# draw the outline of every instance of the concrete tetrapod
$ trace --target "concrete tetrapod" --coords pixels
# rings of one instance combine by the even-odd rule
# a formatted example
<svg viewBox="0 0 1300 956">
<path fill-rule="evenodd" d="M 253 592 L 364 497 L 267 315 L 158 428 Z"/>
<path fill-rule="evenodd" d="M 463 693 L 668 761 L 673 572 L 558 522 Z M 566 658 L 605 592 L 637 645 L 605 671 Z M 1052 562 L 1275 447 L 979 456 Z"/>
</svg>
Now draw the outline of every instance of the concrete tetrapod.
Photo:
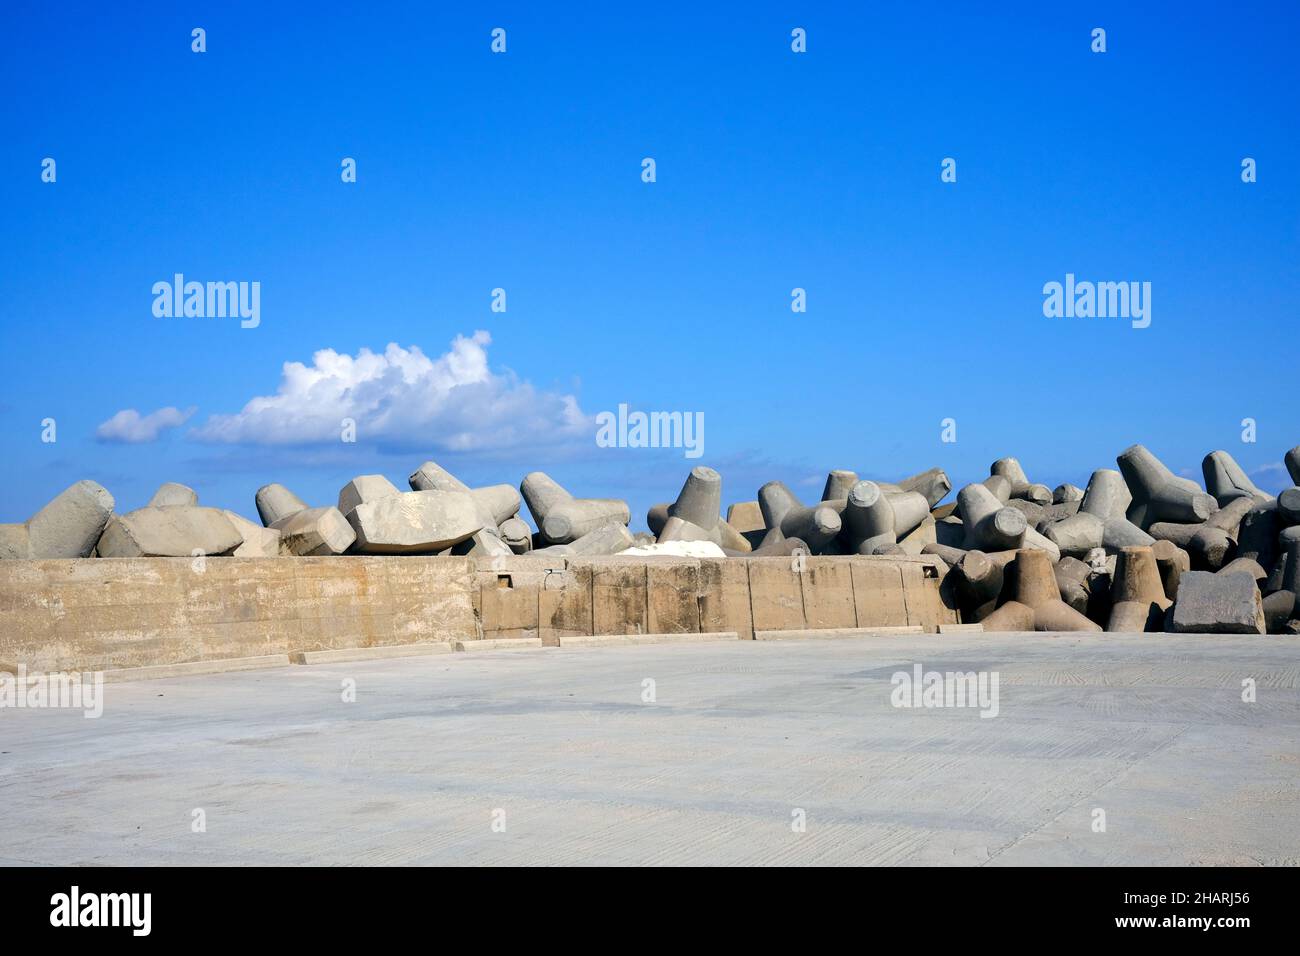
<svg viewBox="0 0 1300 956">
<path fill-rule="evenodd" d="M 720 520 L 709 530 L 676 515 L 671 515 L 660 527 L 659 533 L 654 537 L 657 543 L 698 541 L 716 544 L 727 551 L 737 553 L 744 553 L 753 549 L 751 543 L 725 522 Z"/>
<path fill-rule="evenodd" d="M 532 535 L 530 527 L 522 518 L 515 516 L 502 522 L 498 529 L 503 542 L 516 554 L 528 553 L 532 547 Z"/>
<path fill-rule="evenodd" d="M 565 553 L 574 556 L 590 556 L 613 555 L 634 546 L 634 539 L 624 524 L 617 522 L 610 522 L 604 526 L 583 536 L 570 544 L 562 546 L 566 549 Z"/>
<path fill-rule="evenodd" d="M 867 555 L 877 553 L 877 549 L 883 546 L 896 544 L 897 538 L 894 527 L 894 512 L 889 500 L 876 483 L 869 481 L 858 481 L 849 492 L 842 516 L 843 532 L 849 553 Z"/>
<path fill-rule="evenodd" d="M 242 542 L 231 555 L 235 557 L 277 557 L 282 553 L 281 536 L 279 531 L 261 526 L 228 509 L 222 512 L 240 534 Z"/>
<path fill-rule="evenodd" d="M 1269 567 L 1274 564 L 1280 552 L 1278 548 L 1279 536 L 1282 527 L 1279 521 L 1276 500 L 1268 502 L 1257 502 L 1245 516 L 1238 527 L 1236 555 L 1250 557 L 1258 561 L 1262 566 Z"/>
<path fill-rule="evenodd" d="M 96 545 L 112 515 L 115 503 L 112 494 L 93 481 L 81 480 L 68 487 L 24 523 L 0 525 L 0 558 L 25 559 L 87 558 L 95 551 Z"/>
<path fill-rule="evenodd" d="M 1127 514 L 1130 521 L 1146 531 L 1151 524 L 1162 521 L 1191 523 L 1203 522 L 1218 510 L 1218 502 L 1191 480 L 1177 477 L 1145 447 L 1135 443 L 1117 457 L 1117 462 L 1133 498 Z"/>
<path fill-rule="evenodd" d="M 1093 571 L 1088 564 L 1076 558 L 1064 557 L 1053 567 L 1060 598 L 1078 612 L 1087 616 L 1092 599 L 1090 581 Z"/>
<path fill-rule="evenodd" d="M 1194 569 L 1217 570 L 1236 553 L 1236 540 L 1242 520 L 1258 506 L 1273 506 L 1273 501 L 1237 496 L 1203 522 L 1195 524 L 1160 522 L 1151 525 L 1148 532 L 1157 539 L 1170 541 L 1188 552 Z"/>
<path fill-rule="evenodd" d="M 1134 546 L 1121 549 L 1112 588 L 1112 607 L 1106 630 L 1112 632 L 1143 632 L 1163 630 L 1165 614 L 1172 603 L 1166 595 L 1153 548 L 1145 546 Z"/>
<path fill-rule="evenodd" d="M 580 499 L 573 496 L 545 473 L 538 471 L 526 475 L 520 487 L 523 497 L 541 533 L 548 542 L 554 544 L 567 544 L 612 522 L 628 525 L 630 513 L 625 501 L 612 499 Z"/>
<path fill-rule="evenodd" d="M 1257 488 L 1228 452 L 1221 450 L 1217 450 L 1207 454 L 1202 463 L 1202 469 L 1208 493 L 1214 496 L 1221 508 L 1234 499 L 1243 497 L 1267 500 L 1273 498 Z"/>
<path fill-rule="evenodd" d="M 243 536 L 220 509 L 205 507 L 177 505 L 160 507 L 147 507 L 122 515 L 115 515 L 108 523 L 98 543 L 100 557 L 173 557 L 230 555 L 243 544 Z"/>
<path fill-rule="evenodd" d="M 821 498 L 822 501 L 842 500 L 847 498 L 850 491 L 859 482 L 859 476 L 854 472 L 847 470 L 834 470 L 828 473 Z"/>
<path fill-rule="evenodd" d="M 769 531 L 764 540 L 764 545 L 786 538 L 799 538 L 809 546 L 813 553 L 818 553 L 837 537 L 842 527 L 841 517 L 836 507 L 825 502 L 813 507 L 803 506 L 791 490 L 780 481 L 771 481 L 759 488 L 758 499 Z"/>
<path fill-rule="evenodd" d="M 1284 457 L 1284 463 L 1293 484 L 1300 485 L 1300 446 L 1296 446 L 1287 452 Z"/>
<path fill-rule="evenodd" d="M 1061 552 L 1055 543 L 1028 526 L 1027 520 L 1021 511 L 1011 506 L 1002 506 L 993 492 L 983 484 L 972 484 L 964 487 L 957 497 L 965 532 L 963 548 L 988 552 L 1014 550 L 1025 547 L 1043 551 L 1048 554 L 1053 562 L 1059 560 Z"/>
<path fill-rule="evenodd" d="M 1295 613 L 1300 604 L 1300 540 L 1292 540 L 1278 563 L 1281 567 L 1277 575 L 1277 588 L 1263 597 L 1263 606 L 1267 632 L 1271 634 L 1286 633 L 1288 623 L 1295 617 Z"/>
<path fill-rule="evenodd" d="M 299 512 L 306 510 L 309 506 L 280 483 L 271 483 L 258 489 L 255 496 L 255 507 L 265 527 L 269 527 Z"/>
<path fill-rule="evenodd" d="M 1053 503 L 1053 492 L 1044 485 L 1030 482 L 1018 460 L 1012 457 L 1004 457 L 994 462 L 990 467 L 990 476 L 1003 476 L 1010 482 L 1010 497 L 1024 499 L 1044 505 Z"/>
<path fill-rule="evenodd" d="M 841 540 L 846 553 L 867 555 L 885 553 L 889 548 L 918 530 L 928 521 L 932 532 L 934 520 L 930 518 L 928 498 L 918 491 L 888 491 L 880 484 L 870 481 L 859 481 L 851 488 L 845 501 L 822 501 L 823 506 L 835 507 L 841 514 L 842 521 Z M 916 539 L 915 549 L 918 553 L 926 542 Z M 928 540 L 934 540 L 932 533 Z"/>
<path fill-rule="evenodd" d="M 1280 523 L 1284 526 L 1292 526 L 1300 524 L 1300 487 L 1294 487 L 1283 490 L 1277 499 L 1277 513 Z"/>
<path fill-rule="evenodd" d="M 502 483 L 488 486 L 470 487 L 432 461 L 427 461 L 408 477 L 408 483 L 413 491 L 452 491 L 469 493 L 484 514 L 484 527 L 496 528 L 509 519 L 518 515 L 521 505 L 520 493 L 511 485 Z"/>
<path fill-rule="evenodd" d="M 968 550 L 994 551 L 1017 550 L 1023 545 L 1028 522 L 1022 512 L 1008 506 L 1003 506 L 996 494 L 983 484 L 972 484 L 964 487 L 958 494 L 958 508 L 961 513 L 965 536 L 964 547 Z"/>
<path fill-rule="evenodd" d="M 1103 548 L 1109 553 L 1117 553 L 1122 547 L 1150 545 L 1154 538 L 1127 519 L 1126 514 L 1132 499 L 1122 475 L 1115 470 L 1097 469 L 1091 477 L 1076 514 L 1052 522 L 1043 528 L 1043 534 L 1058 546 L 1062 554 L 1075 557 L 1082 557 L 1094 548 Z"/>
<path fill-rule="evenodd" d="M 183 484 L 168 482 L 160 486 L 147 504 L 146 507 L 180 506 L 198 506 L 198 494 L 191 488 Z"/>
<path fill-rule="evenodd" d="M 1021 548 L 1005 570 L 1012 577 L 1003 590 L 1010 590 L 1011 598 L 982 620 L 985 631 L 1018 631 L 1029 630 L 1053 632 L 1102 631 L 1101 627 L 1060 599 L 1059 589 L 1053 570 L 1053 564 L 1047 553 L 1033 548 Z"/>
<path fill-rule="evenodd" d="M 762 535 L 766 530 L 761 508 L 757 500 L 732 503 L 728 508 L 726 514 L 726 521 L 735 530 L 753 543 L 749 535 L 758 534 L 760 541 Z"/>
<path fill-rule="evenodd" d="M 1182 574 L 1191 569 L 1190 557 L 1186 551 L 1168 540 L 1157 540 L 1151 546 L 1152 552 L 1157 564 L 1165 596 L 1172 602 L 1176 599 L 1179 581 Z"/>
<path fill-rule="evenodd" d="M 981 482 L 997 499 L 1000 503 L 1005 505 L 1010 501 L 1012 485 L 1010 480 L 1006 476 L 999 474 L 994 474 L 986 478 Z M 957 513 L 960 514 L 960 502 L 958 502 Z"/>
<path fill-rule="evenodd" d="M 988 554 L 978 550 L 971 550 L 965 552 L 951 564 L 955 588 L 964 620 L 978 622 L 995 610 L 1004 585 L 1006 566 L 1014 559 L 1017 552 L 1007 551 Z"/>
<path fill-rule="evenodd" d="M 381 498 L 394 497 L 402 493 L 391 481 L 381 475 L 364 475 L 353 479 L 339 491 L 337 508 L 346 517 L 365 501 L 375 501 Z"/>
<path fill-rule="evenodd" d="M 453 553 L 492 557 L 513 554 L 517 545 L 509 544 L 500 528 L 505 522 L 517 517 L 521 502 L 520 495 L 511 485 L 503 484 L 472 488 L 433 461 L 426 461 L 408 477 L 408 484 L 413 491 L 436 491 L 468 493 L 474 501 L 481 528 L 469 538 L 453 547 Z"/>
<path fill-rule="evenodd" d="M 356 533 L 348 521 L 336 507 L 300 508 L 268 526 L 280 532 L 282 551 L 299 556 L 322 556 L 344 554 L 356 541 Z M 259 496 L 259 513 L 262 503 Z"/>
<path fill-rule="evenodd" d="M 513 553 L 497 536 L 495 523 L 491 514 L 477 506 L 468 490 L 436 490 L 403 492 L 383 475 L 366 475 L 355 478 L 341 489 L 338 498 L 338 508 L 357 534 L 353 550 L 363 554 L 425 554 L 438 552 L 458 544 L 483 531 L 485 521 L 496 546 L 488 553 L 503 555 Z"/>
<path fill-rule="evenodd" d="M 648 525 L 658 541 L 710 541 L 725 549 L 742 552 L 750 550 L 752 545 L 741 533 L 721 518 L 721 476 L 713 469 L 706 466 L 696 466 L 689 474 L 675 502 L 669 505 L 654 505 L 646 516 Z M 670 517 L 681 519 L 672 525 L 669 537 L 664 537 L 665 528 Z"/>
<path fill-rule="evenodd" d="M 1082 501 L 1086 491 L 1070 483 L 1065 483 L 1058 486 L 1053 491 L 1053 504 L 1061 504 L 1072 501 Z"/>
<path fill-rule="evenodd" d="M 921 493 L 927 500 L 928 507 L 932 509 L 950 493 L 952 489 L 951 481 L 944 470 L 936 467 L 901 480 L 897 484 L 900 491 Z"/>
<path fill-rule="evenodd" d="M 355 551 L 365 554 L 428 554 L 444 550 L 468 539 L 483 528 L 473 498 L 466 492 L 432 491 L 411 491 L 385 495 L 361 501 L 345 517 L 356 534 Z"/>
</svg>

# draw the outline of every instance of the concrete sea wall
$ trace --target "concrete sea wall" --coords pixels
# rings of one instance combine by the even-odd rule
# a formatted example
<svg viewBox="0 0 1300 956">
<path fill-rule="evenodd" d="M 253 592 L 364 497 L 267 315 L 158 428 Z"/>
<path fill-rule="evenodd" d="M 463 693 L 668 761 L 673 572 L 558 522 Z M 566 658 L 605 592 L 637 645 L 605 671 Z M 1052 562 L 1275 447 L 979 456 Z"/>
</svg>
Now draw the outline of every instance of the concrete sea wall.
<svg viewBox="0 0 1300 956">
<path fill-rule="evenodd" d="M 522 556 L 486 558 L 459 557 L 137 558 L 78 560 L 14 560 L 0 562 L 0 671 L 24 665 L 31 671 L 115 669 L 312 651 L 487 639 L 536 638 L 553 645 L 565 637 L 736 631 L 743 640 L 763 631 L 918 625 L 930 631 L 959 619 L 948 596 L 940 592 L 941 568 L 935 558 L 894 556 L 719 559 Z"/>
</svg>

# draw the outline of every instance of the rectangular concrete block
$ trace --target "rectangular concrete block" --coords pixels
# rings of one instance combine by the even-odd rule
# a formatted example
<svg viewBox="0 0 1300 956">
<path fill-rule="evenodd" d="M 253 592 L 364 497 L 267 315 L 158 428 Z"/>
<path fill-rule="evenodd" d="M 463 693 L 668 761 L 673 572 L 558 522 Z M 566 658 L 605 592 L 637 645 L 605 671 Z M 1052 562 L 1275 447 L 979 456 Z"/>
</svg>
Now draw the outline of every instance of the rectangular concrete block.
<svg viewBox="0 0 1300 956">
<path fill-rule="evenodd" d="M 1203 571 L 1186 571 L 1180 576 L 1177 597 L 1171 616 L 1171 627 L 1174 632 L 1260 634 L 1266 631 L 1261 595 L 1255 580 L 1249 573 L 1216 574 Z"/>
<path fill-rule="evenodd" d="M 558 564 L 558 571 L 563 572 L 563 561 L 528 559 L 513 558 L 476 558 L 477 566 L 475 592 L 483 638 L 541 637 L 541 593 L 549 572 Z"/>
<path fill-rule="evenodd" d="M 280 654 L 255 657 L 225 659 L 103 670 L 103 678 L 106 683 L 196 676 L 292 666 L 288 654 Z"/>
<path fill-rule="evenodd" d="M 458 641 L 454 644 L 456 652 L 479 652 L 509 650 L 540 650 L 545 646 L 540 638 L 523 638 L 521 639 L 490 639 L 463 641 Z"/>
<path fill-rule="evenodd" d="M 700 631 L 700 610 L 699 605 L 700 573 L 698 560 L 669 557 L 645 558 L 647 606 L 646 628 L 649 633 L 656 634 L 675 633 L 688 634 Z"/>
<path fill-rule="evenodd" d="M 440 655 L 454 652 L 454 646 L 450 641 L 425 644 L 394 645 L 364 648 L 348 648 L 320 651 L 301 651 L 288 655 L 292 663 L 300 665 L 313 665 Z"/>
<path fill-rule="evenodd" d="M 982 633 L 984 630 L 982 623 L 956 623 L 952 624 L 940 624 L 938 627 L 938 634 Z"/>
<path fill-rule="evenodd" d="M 748 561 L 717 559 L 700 559 L 699 564 L 699 598 L 700 630 L 705 631 L 735 631 L 742 640 L 753 639 L 753 624 L 748 567 Z"/>
<path fill-rule="evenodd" d="M 793 569 L 793 559 L 788 557 L 745 559 L 749 573 L 750 597 L 754 630 L 787 630 L 805 627 L 801 579 Z"/>
<path fill-rule="evenodd" d="M 950 593 L 945 593 L 940 586 L 940 571 L 937 564 L 932 559 L 924 561 L 905 562 L 898 565 L 902 583 L 908 623 L 924 625 L 927 631 L 936 632 L 939 624 L 955 624 L 959 622 L 959 614 Z"/>
<path fill-rule="evenodd" d="M 593 630 L 592 566 L 570 563 L 558 572 L 547 572 L 539 598 L 540 636 L 546 646 L 558 646 L 565 636 L 591 635 Z"/>
<path fill-rule="evenodd" d="M 797 575 L 800 585 L 805 623 L 808 628 L 851 628 L 858 625 L 850 563 L 840 557 L 807 557 Z"/>
<path fill-rule="evenodd" d="M 907 554 L 916 556 L 921 554 L 925 545 L 937 543 L 936 519 L 931 515 L 922 520 L 921 524 L 911 532 L 898 540 L 898 544 Z"/>
<path fill-rule="evenodd" d="M 648 621 L 646 562 L 615 557 L 593 558 L 569 562 L 569 567 L 585 567 L 590 569 L 592 602 L 592 633 L 625 634 L 651 632 Z"/>
<path fill-rule="evenodd" d="M 857 622 L 858 627 L 898 626 L 910 623 L 904 591 L 901 563 L 874 560 L 869 558 L 855 558 L 850 560 Z"/>
</svg>

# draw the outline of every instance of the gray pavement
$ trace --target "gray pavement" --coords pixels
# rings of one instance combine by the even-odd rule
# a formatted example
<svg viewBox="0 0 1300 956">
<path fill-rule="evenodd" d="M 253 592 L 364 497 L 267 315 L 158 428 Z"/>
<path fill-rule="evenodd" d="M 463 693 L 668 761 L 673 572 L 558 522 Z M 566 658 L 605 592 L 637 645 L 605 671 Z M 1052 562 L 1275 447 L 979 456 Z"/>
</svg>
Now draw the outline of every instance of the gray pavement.
<svg viewBox="0 0 1300 956">
<path fill-rule="evenodd" d="M 1300 864 L 1300 642 L 1293 638 L 1174 635 L 998 635 L 966 634 L 495 652 L 312 666 L 105 685 L 105 715 L 90 721 L 76 711 L 0 709 L 0 864 L 99 864 Z M 902 708 L 891 705 L 891 676 L 919 662 L 925 670 L 997 673 L 998 716 L 982 718 L 978 708 Z M 1246 678 L 1255 681 L 1256 701 L 1241 700 Z M 348 680 L 355 681 L 356 702 L 341 700 Z M 207 832 L 192 832 L 201 809 Z"/>
</svg>

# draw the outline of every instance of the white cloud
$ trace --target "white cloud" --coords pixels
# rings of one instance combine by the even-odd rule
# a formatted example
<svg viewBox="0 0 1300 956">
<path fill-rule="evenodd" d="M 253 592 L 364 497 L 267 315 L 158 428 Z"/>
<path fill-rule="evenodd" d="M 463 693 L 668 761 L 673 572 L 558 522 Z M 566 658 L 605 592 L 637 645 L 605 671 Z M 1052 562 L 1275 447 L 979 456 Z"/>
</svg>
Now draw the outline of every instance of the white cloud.
<svg viewBox="0 0 1300 956">
<path fill-rule="evenodd" d="M 136 444 L 156 441 L 163 431 L 181 426 L 192 417 L 196 410 L 192 407 L 184 411 L 168 406 L 142 416 L 135 408 L 123 409 L 97 427 L 95 436 L 99 441 Z"/>
<path fill-rule="evenodd" d="M 239 413 L 213 415 L 190 435 L 207 442 L 260 445 L 292 445 L 338 443 L 344 418 L 355 420 L 357 440 L 433 450 L 468 451 L 546 444 L 594 434 L 594 426 L 572 396 L 537 389 L 509 371 L 493 372 L 488 365 L 489 332 L 477 331 L 469 338 L 458 334 L 447 353 L 432 360 L 417 347 L 404 348 L 391 342 L 381 355 L 362 348 L 355 357 L 326 348 L 313 354 L 312 365 L 286 361 L 276 394 L 251 398 Z"/>
</svg>

